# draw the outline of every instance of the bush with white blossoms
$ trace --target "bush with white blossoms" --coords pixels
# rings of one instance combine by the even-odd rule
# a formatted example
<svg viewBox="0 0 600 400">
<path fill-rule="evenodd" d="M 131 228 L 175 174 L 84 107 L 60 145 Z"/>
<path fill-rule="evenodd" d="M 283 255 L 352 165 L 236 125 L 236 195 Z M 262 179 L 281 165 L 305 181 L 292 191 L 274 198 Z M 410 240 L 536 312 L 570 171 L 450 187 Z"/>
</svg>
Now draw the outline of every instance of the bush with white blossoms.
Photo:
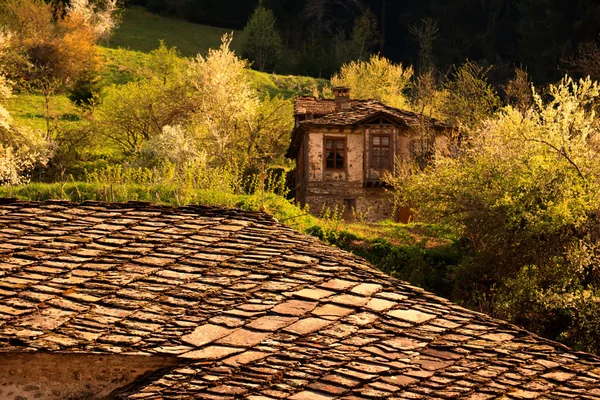
<svg viewBox="0 0 600 400">
<path fill-rule="evenodd" d="M 48 141 L 44 137 L 41 131 L 35 129 L 15 127 L 12 119 L 8 111 L 1 103 L 10 98 L 12 93 L 10 83 L 0 71 L 0 185 L 16 185 L 26 183 L 28 174 L 37 166 L 45 166 L 51 154 L 51 147 Z M 7 43 L 10 38 L 10 34 L 4 32 L 0 32 L 0 53 L 2 53 L 6 47 Z"/>
<path fill-rule="evenodd" d="M 198 150 L 196 145 L 196 141 L 190 132 L 180 125 L 171 126 L 165 125 L 160 133 L 155 135 L 148 140 L 143 147 L 142 152 L 144 159 L 152 163 L 161 162 L 166 162 L 178 165 L 182 165 L 197 160 L 202 156 Z"/>
<path fill-rule="evenodd" d="M 90 2 L 90 0 L 72 0 L 66 11 L 71 15 L 78 14 L 93 31 L 97 39 L 108 40 L 113 30 L 118 27 L 119 19 L 117 14 L 119 10 L 118 5 L 118 0 L 106 0 L 96 3 Z"/>
</svg>

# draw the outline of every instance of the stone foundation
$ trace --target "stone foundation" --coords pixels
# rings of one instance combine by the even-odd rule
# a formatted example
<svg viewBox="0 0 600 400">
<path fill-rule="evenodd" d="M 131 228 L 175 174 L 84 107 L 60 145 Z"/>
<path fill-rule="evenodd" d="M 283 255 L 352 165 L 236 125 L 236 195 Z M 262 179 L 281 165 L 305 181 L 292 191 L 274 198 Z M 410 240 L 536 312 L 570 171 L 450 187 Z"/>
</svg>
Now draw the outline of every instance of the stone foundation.
<svg viewBox="0 0 600 400">
<path fill-rule="evenodd" d="M 376 221 L 388 219 L 395 219 L 393 195 L 382 188 L 363 188 L 362 185 L 349 185 L 346 181 L 341 185 L 334 185 L 330 183 L 325 183 L 317 185 L 313 183 L 306 192 L 305 202 L 308 206 L 311 214 L 318 216 L 331 215 L 335 212 L 337 216 L 347 220 Z M 353 213 L 347 206 L 353 200 L 356 208 Z"/>
</svg>

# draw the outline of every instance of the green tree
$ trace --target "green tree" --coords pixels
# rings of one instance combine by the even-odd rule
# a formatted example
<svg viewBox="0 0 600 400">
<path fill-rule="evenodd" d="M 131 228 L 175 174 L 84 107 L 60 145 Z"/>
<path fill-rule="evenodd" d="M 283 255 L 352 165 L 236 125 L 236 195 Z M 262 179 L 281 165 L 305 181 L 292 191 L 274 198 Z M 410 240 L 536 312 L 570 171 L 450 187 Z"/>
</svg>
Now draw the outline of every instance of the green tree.
<svg viewBox="0 0 600 400">
<path fill-rule="evenodd" d="M 289 146 L 290 134 L 294 126 L 293 111 L 293 102 L 284 98 L 279 95 L 272 98 L 268 96 L 261 99 L 253 119 L 248 121 L 247 157 L 254 166 L 258 166 L 262 160 L 271 162 L 281 158 Z"/>
<path fill-rule="evenodd" d="M 419 45 L 419 63 L 418 65 L 420 73 L 425 73 L 435 67 L 435 58 L 433 52 L 433 42 L 439 37 L 438 20 L 429 18 L 423 18 L 418 26 L 416 24 L 409 26 L 409 32 L 412 34 Z"/>
<path fill-rule="evenodd" d="M 372 48 L 380 42 L 377 24 L 377 19 L 370 9 L 366 9 L 362 14 L 356 17 L 350 38 L 346 40 L 344 31 L 340 31 L 336 38 L 335 48 L 336 58 L 339 65 L 355 60 L 366 60 L 371 54 Z"/>
<path fill-rule="evenodd" d="M 157 78 L 162 81 L 165 85 L 171 81 L 180 81 L 187 66 L 185 61 L 180 55 L 176 47 L 168 47 L 163 40 L 160 40 L 158 48 L 150 52 L 150 55 L 146 69 L 140 71 L 141 75 L 147 78 Z"/>
<path fill-rule="evenodd" d="M 276 28 L 276 20 L 271 10 L 265 8 L 260 4 L 252 15 L 244 29 L 244 41 L 242 45 L 242 56 L 253 62 L 258 70 L 263 71 L 267 68 L 272 68 L 280 55 L 282 44 L 279 34 Z"/>
<path fill-rule="evenodd" d="M 396 64 L 384 57 L 377 55 L 372 55 L 368 61 L 354 61 L 342 66 L 339 72 L 332 77 L 331 81 L 334 86 L 345 86 L 351 88 L 351 94 L 354 98 L 361 99 L 375 99 L 393 107 L 404 108 L 408 107 L 408 102 L 404 93 L 410 84 L 410 80 L 413 74 L 413 70 L 410 66 L 405 68 L 402 64 Z"/>
</svg>

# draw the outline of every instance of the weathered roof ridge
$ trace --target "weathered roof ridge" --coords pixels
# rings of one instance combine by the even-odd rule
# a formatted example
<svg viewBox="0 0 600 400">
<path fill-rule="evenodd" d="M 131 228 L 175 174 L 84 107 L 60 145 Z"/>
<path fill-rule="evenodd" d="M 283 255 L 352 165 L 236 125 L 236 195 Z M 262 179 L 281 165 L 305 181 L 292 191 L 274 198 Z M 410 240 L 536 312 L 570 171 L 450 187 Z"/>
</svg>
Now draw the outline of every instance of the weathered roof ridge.
<svg viewBox="0 0 600 400">
<path fill-rule="evenodd" d="M 600 399 L 600 358 L 539 337 L 513 325 L 467 309 L 382 273 L 364 260 L 288 228 L 266 214 L 203 206 L 174 207 L 129 203 L 14 202 L 0 205 L 0 351 L 5 353 L 41 352 L 59 354 L 76 352 L 180 357 L 182 366 L 143 378 L 118 396 L 123 399 L 280 399 L 301 400 L 399 398 L 427 399 L 450 398 L 488 399 L 493 398 Z"/>
<path fill-rule="evenodd" d="M 413 127 L 420 126 L 423 124 L 435 129 L 450 128 L 450 126 L 434 118 L 419 114 L 412 111 L 397 108 L 386 105 L 377 100 L 371 99 L 353 103 L 347 108 L 327 114 L 319 118 L 309 120 L 301 121 L 300 124 L 309 125 L 352 125 L 362 123 L 378 113 L 385 113 L 403 122 L 407 125 Z"/>
</svg>

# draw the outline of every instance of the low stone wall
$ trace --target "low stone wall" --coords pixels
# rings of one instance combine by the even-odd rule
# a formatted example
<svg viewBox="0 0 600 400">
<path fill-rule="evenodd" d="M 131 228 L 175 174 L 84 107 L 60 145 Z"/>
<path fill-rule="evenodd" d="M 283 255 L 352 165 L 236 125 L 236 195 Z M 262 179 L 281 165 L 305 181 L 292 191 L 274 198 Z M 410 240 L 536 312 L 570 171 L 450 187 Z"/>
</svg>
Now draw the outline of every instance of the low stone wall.
<svg viewBox="0 0 600 400">
<path fill-rule="evenodd" d="M 93 354 L 0 353 L 0 400 L 68 400 L 107 399 L 111 392 L 130 383 L 143 374 L 160 369 L 176 365 L 177 361 L 174 357 L 143 356 L 110 354 L 104 355 Z"/>
</svg>

